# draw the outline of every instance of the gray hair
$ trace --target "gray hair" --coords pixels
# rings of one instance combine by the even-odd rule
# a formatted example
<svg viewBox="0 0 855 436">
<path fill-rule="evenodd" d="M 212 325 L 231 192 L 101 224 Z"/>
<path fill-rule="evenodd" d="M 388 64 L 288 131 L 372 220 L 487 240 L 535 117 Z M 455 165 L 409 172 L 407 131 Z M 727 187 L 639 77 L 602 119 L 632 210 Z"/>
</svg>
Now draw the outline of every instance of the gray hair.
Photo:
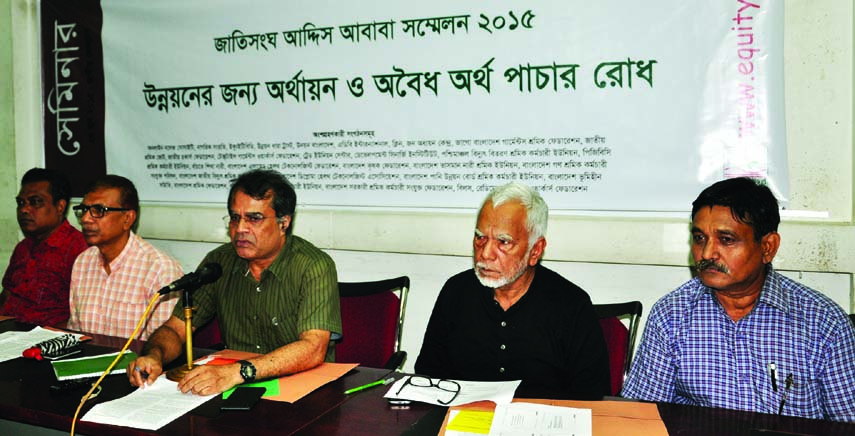
<svg viewBox="0 0 855 436">
<path fill-rule="evenodd" d="M 493 188 L 482 203 L 481 210 L 487 202 L 491 202 L 494 208 L 510 201 L 518 201 L 526 208 L 526 228 L 529 233 L 529 250 L 540 237 L 544 237 L 547 229 L 548 213 L 548 206 L 538 192 L 529 186 L 516 182 L 510 183 Z"/>
</svg>

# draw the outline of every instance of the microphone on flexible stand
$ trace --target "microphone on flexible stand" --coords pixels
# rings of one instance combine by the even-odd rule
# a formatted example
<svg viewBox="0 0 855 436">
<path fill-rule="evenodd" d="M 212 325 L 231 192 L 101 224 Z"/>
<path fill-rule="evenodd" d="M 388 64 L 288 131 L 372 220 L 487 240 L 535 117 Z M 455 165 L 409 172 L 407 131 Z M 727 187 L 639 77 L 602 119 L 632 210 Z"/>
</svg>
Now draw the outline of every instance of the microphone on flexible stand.
<svg viewBox="0 0 855 436">
<path fill-rule="evenodd" d="M 194 308 L 192 302 L 191 292 L 206 284 L 212 283 L 219 279 L 222 274 L 222 268 L 220 264 L 214 263 L 207 263 L 196 271 L 189 273 L 166 286 L 159 291 L 161 295 L 178 290 L 184 290 L 182 298 L 185 318 L 185 328 L 187 364 L 171 370 L 166 373 L 168 379 L 174 381 L 179 381 L 196 366 L 193 365 L 192 342 L 192 313 Z"/>
<path fill-rule="evenodd" d="M 178 290 L 183 290 L 186 292 L 192 291 L 204 285 L 216 281 L 222 274 L 222 268 L 220 264 L 214 263 L 207 263 L 196 271 L 187 274 L 176 280 L 164 287 L 158 292 L 162 295 Z"/>
</svg>

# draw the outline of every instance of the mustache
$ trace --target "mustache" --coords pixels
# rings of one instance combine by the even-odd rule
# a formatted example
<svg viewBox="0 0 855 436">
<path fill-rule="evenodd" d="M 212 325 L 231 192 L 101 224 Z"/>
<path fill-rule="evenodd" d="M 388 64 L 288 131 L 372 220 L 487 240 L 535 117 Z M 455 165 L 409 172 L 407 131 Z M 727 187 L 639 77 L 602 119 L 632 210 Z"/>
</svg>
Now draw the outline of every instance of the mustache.
<svg viewBox="0 0 855 436">
<path fill-rule="evenodd" d="M 725 265 L 720 263 L 716 263 L 715 261 L 706 259 L 702 259 L 701 261 L 697 262 L 696 267 L 697 270 L 700 271 L 711 269 L 724 273 L 729 273 L 728 269 Z"/>
</svg>

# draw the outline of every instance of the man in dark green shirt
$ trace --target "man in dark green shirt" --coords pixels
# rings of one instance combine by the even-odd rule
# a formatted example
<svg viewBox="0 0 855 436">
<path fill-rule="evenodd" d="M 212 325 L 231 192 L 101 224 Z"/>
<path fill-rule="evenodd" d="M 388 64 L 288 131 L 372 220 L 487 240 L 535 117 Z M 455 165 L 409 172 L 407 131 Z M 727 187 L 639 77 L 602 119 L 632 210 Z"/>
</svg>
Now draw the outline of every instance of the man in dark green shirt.
<svg viewBox="0 0 855 436">
<path fill-rule="evenodd" d="M 296 205 L 296 194 L 287 179 L 277 171 L 253 170 L 240 175 L 233 183 L 229 194 L 227 222 L 231 241 L 208 253 L 201 265 L 213 262 L 222 265 L 223 276 L 215 282 L 204 286 L 194 293 L 194 324 L 203 325 L 214 317 L 218 318 L 223 342 L 231 349 L 260 353 L 258 357 L 223 366 L 203 366 L 193 369 L 178 383 L 181 391 L 207 395 L 219 393 L 243 382 L 291 374 L 313 368 L 325 361 L 334 361 L 334 346 L 330 337 L 340 335 L 341 324 L 335 264 L 329 256 L 305 240 L 288 232 Z M 172 317 L 151 336 L 140 357 L 128 366 L 128 375 L 131 383 L 138 386 L 152 382 L 161 374 L 163 364 L 177 358 L 181 354 L 185 340 L 184 313 L 181 307 L 177 305 Z"/>
</svg>

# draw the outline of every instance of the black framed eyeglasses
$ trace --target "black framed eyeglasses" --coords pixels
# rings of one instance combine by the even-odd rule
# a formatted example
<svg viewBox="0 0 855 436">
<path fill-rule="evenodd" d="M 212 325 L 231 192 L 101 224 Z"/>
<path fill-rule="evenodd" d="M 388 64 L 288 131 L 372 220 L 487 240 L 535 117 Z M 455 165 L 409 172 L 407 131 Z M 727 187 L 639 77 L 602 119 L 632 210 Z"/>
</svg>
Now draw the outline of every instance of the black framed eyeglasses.
<svg viewBox="0 0 855 436">
<path fill-rule="evenodd" d="M 242 215 L 238 214 L 232 214 L 224 216 L 223 219 L 224 223 L 228 226 L 236 226 L 243 220 L 252 226 L 257 226 L 264 220 L 272 217 L 268 217 L 260 214 L 251 213 L 253 214 Z"/>
<path fill-rule="evenodd" d="M 398 396 L 407 386 L 411 386 L 419 388 L 435 388 L 441 391 L 437 400 L 441 405 L 447 405 L 454 401 L 460 392 L 461 387 L 456 381 L 445 379 L 434 379 L 423 376 L 414 375 L 409 377 L 399 388 L 395 395 Z M 446 397 L 449 399 L 444 400 Z"/>
<path fill-rule="evenodd" d="M 82 218 L 85 214 L 88 211 L 93 218 L 101 218 L 108 212 L 115 211 L 120 212 L 129 211 L 132 209 L 126 208 L 109 207 L 99 204 L 92 205 L 80 204 L 72 208 L 75 214 L 78 219 Z"/>
</svg>

